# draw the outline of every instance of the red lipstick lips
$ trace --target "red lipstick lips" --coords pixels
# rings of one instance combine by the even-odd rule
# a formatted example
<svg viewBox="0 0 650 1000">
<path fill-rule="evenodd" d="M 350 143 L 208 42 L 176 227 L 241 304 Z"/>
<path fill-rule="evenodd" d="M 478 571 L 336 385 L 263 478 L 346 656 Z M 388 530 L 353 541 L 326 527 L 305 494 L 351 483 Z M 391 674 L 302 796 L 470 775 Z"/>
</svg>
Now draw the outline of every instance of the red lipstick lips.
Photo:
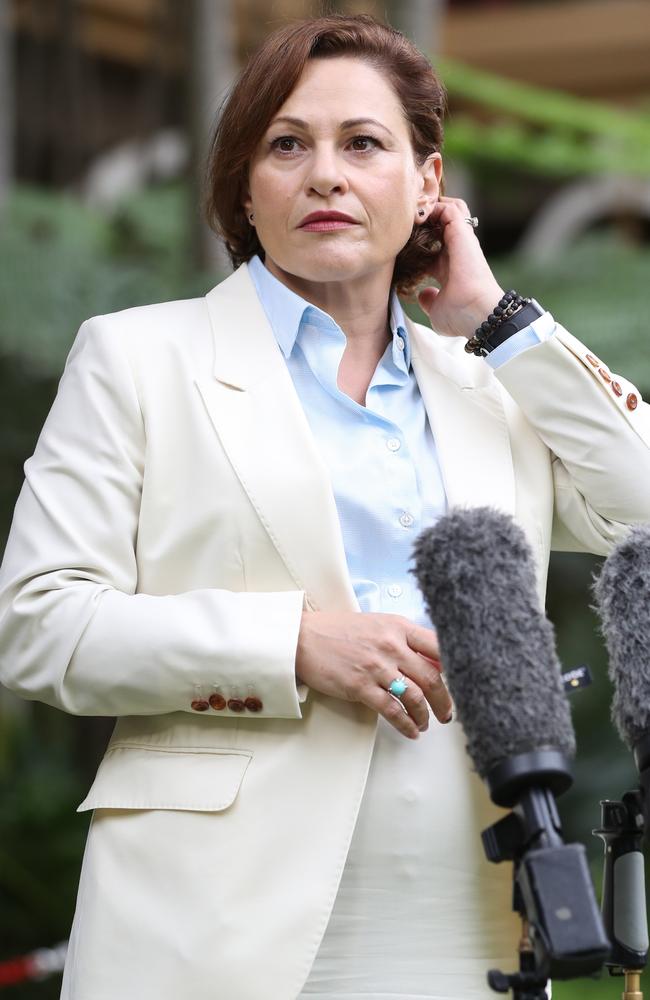
<svg viewBox="0 0 650 1000">
<path fill-rule="evenodd" d="M 299 227 L 317 231 L 323 231 L 341 228 L 350 224 L 357 224 L 355 219 L 341 212 L 330 210 L 331 211 L 324 210 L 311 213 L 302 220 Z"/>
</svg>

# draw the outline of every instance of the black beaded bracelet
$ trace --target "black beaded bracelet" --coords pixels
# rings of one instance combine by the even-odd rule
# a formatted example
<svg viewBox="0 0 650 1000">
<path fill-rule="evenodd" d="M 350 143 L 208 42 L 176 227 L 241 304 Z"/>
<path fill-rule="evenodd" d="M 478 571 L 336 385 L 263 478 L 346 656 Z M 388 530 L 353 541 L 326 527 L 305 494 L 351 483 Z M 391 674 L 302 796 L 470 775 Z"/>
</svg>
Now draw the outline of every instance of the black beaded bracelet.
<svg viewBox="0 0 650 1000">
<path fill-rule="evenodd" d="M 531 301 L 518 294 L 515 290 L 511 289 L 504 294 L 493 311 L 483 323 L 478 327 L 473 336 L 465 345 L 465 351 L 480 357 L 484 357 L 491 351 L 487 343 L 489 337 L 497 331 L 499 327 L 523 307 Z"/>
</svg>

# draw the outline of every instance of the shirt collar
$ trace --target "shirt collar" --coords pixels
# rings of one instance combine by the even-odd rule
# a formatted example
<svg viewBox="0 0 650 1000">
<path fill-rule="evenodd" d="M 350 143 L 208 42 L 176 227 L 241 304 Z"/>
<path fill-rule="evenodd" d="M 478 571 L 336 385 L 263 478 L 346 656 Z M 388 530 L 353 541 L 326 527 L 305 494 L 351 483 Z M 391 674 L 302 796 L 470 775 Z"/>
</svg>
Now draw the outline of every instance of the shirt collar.
<svg viewBox="0 0 650 1000">
<path fill-rule="evenodd" d="M 259 256 L 255 255 L 248 262 L 248 268 L 259 298 L 280 348 L 287 360 L 291 354 L 302 325 L 307 324 L 335 331 L 341 330 L 330 315 L 301 297 L 276 278 L 265 266 Z M 402 307 L 397 295 L 393 290 L 390 301 L 390 326 L 392 337 L 392 359 L 396 366 L 407 373 L 410 368 L 411 360 L 410 344 Z M 400 349 L 398 337 L 403 341 L 404 349 Z"/>
</svg>

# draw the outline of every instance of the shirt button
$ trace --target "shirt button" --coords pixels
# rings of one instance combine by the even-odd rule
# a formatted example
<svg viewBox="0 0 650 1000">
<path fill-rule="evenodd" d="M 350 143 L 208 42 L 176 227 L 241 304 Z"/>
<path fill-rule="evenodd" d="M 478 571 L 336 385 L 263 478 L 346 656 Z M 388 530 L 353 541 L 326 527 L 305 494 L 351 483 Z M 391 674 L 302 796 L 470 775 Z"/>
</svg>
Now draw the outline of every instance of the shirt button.
<svg viewBox="0 0 650 1000">
<path fill-rule="evenodd" d="M 409 527 L 413 525 L 414 521 L 413 516 L 406 512 L 400 516 L 399 520 L 400 524 L 404 527 Z"/>
<path fill-rule="evenodd" d="M 398 451 L 401 447 L 401 442 L 397 437 L 392 437 L 387 439 L 386 444 L 388 449 L 392 452 Z"/>
<path fill-rule="evenodd" d="M 399 598 L 402 594 L 402 587 L 397 584 L 392 584 L 387 587 L 387 591 L 389 595 L 393 598 Z"/>
<path fill-rule="evenodd" d="M 397 347 L 400 351 L 404 351 L 405 347 L 405 343 L 402 337 L 398 335 L 397 337 L 396 335 L 395 342 Z"/>
</svg>

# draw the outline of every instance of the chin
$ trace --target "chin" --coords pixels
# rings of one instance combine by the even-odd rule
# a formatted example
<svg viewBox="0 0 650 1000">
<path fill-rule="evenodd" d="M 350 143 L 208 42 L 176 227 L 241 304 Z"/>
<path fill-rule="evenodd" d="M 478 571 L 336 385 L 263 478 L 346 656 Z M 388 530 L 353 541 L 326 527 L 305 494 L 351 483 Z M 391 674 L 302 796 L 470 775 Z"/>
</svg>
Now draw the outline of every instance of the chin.
<svg viewBox="0 0 650 1000">
<path fill-rule="evenodd" d="M 281 269 L 288 273 L 307 281 L 321 282 L 336 281 L 351 281 L 385 268 L 394 266 L 394 257 L 389 260 L 384 259 L 370 258 L 365 254 L 351 247 L 343 248 L 321 246 L 293 255 L 273 258 Z"/>
</svg>

